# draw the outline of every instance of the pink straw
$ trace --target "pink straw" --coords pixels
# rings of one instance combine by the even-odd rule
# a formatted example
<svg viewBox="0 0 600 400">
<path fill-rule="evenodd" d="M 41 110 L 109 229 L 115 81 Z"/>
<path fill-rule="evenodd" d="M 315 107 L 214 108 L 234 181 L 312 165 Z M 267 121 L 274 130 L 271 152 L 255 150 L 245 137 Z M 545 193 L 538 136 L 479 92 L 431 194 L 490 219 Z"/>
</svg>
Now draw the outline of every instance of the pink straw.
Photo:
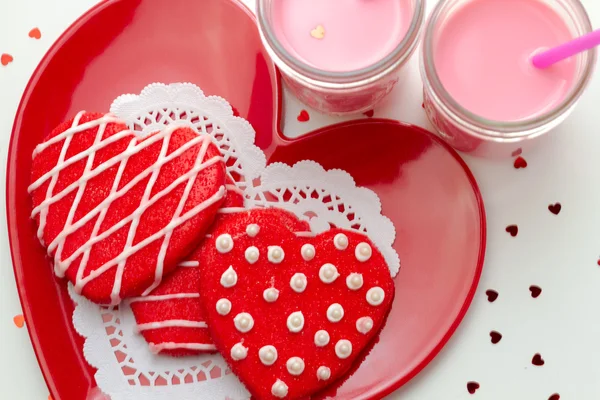
<svg viewBox="0 0 600 400">
<path fill-rule="evenodd" d="M 600 45 L 600 30 L 595 30 L 595 31 L 553 48 L 535 55 L 532 58 L 533 65 L 537 68 L 544 69 L 549 67 L 556 63 L 582 52 L 593 48 Z"/>
</svg>

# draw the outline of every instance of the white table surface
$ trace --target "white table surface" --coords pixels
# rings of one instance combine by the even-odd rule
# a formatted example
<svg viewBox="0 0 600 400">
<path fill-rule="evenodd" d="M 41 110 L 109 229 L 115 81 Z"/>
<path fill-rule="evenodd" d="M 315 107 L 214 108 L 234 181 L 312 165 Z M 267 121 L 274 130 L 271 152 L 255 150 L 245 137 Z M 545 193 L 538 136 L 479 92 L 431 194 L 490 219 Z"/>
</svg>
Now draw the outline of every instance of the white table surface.
<svg viewBox="0 0 600 400">
<path fill-rule="evenodd" d="M 600 397 L 600 335 L 600 79 L 596 76 L 571 117 L 550 137 L 533 150 L 522 155 L 529 162 L 526 169 L 513 169 L 512 160 L 494 161 L 465 157 L 480 185 L 488 216 L 488 246 L 483 276 L 472 306 L 457 332 L 440 354 L 422 373 L 388 398 L 404 400 L 506 399 L 545 400 L 557 392 L 563 400 L 592 400 Z M 32 72 L 54 40 L 80 15 L 95 4 L 97 0 L 0 0 L 0 52 L 13 55 L 13 62 L 0 68 L 0 176 L 5 180 L 5 166 L 12 123 L 21 95 Z M 12 319 L 21 314 L 9 252 L 4 210 L 0 215 L 0 398 L 10 400 L 47 400 L 49 395 L 38 366 L 25 327 L 19 329 Z M 421 88 L 417 58 L 413 57 L 409 66 L 413 78 L 402 90 L 393 92 L 393 99 L 375 110 L 375 116 L 393 118 L 430 128 L 421 106 Z M 304 106 L 286 93 L 286 135 L 295 136 L 342 119 L 321 115 L 309 109 L 311 120 L 300 124 L 295 118 Z M 600 25 L 600 1 L 582 0 L 596 26 Z M 491 344 L 489 334 L 493 329 L 504 335 L 498 345 Z M 519 235 L 513 239 L 504 229 L 511 224 L 519 225 Z M 500 295 L 494 303 L 487 302 L 485 291 L 495 289 Z M 548 212 L 548 204 L 562 203 L 562 211 L 556 216 Z M 468 381 L 478 382 L 481 387 L 473 396 L 467 392 Z M 528 290 L 532 284 L 542 288 L 542 294 L 534 300 Z M 546 362 L 543 366 L 532 366 L 532 358 L 538 352 Z M 0 209 L 5 207 L 5 184 L 0 182 Z M 43 35 L 38 41 L 27 34 L 37 26 Z M 254 0 L 243 0 L 253 6 Z M 428 9 L 436 2 L 429 0 Z"/>
</svg>

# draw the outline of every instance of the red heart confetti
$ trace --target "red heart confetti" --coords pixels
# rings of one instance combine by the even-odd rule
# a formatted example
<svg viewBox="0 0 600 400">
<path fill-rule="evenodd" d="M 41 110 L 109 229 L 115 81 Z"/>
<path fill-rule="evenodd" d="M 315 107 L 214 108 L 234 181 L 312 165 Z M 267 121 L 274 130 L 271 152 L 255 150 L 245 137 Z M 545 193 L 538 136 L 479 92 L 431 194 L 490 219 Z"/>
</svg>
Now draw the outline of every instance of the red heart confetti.
<svg viewBox="0 0 600 400">
<path fill-rule="evenodd" d="M 167 129 L 142 138 L 137 136 L 112 115 L 79 113 L 75 119 L 61 125 L 37 147 L 34 153 L 30 191 L 34 208 L 32 214 L 38 225 L 37 235 L 53 259 L 56 276 L 69 278 L 77 291 L 93 301 L 104 304 L 118 304 L 120 299 L 150 293 L 160 282 L 163 275 L 174 271 L 181 258 L 180 254 L 189 254 L 210 225 L 225 195 L 225 166 L 219 150 L 211 141 L 210 136 L 199 135 L 189 128 Z"/>
<path fill-rule="evenodd" d="M 600 260 L 599 258 L 597 262 L 598 266 L 600 266 Z"/>
<path fill-rule="evenodd" d="M 545 363 L 544 358 L 543 360 L 542 356 L 538 353 L 534 355 L 532 359 L 532 364 L 536 366 L 543 366 Z"/>
<path fill-rule="evenodd" d="M 500 342 L 502 338 L 502 336 L 499 332 L 495 331 L 491 331 L 493 332 L 490 332 L 491 343 L 494 344 L 496 344 Z"/>
<path fill-rule="evenodd" d="M 556 203 L 548 206 L 548 210 L 555 215 L 558 215 L 561 211 L 562 207 L 560 203 Z"/>
<path fill-rule="evenodd" d="M 547 399 L 550 400 L 560 400 L 560 395 L 557 393 L 556 393 L 552 395 Z"/>
<path fill-rule="evenodd" d="M 0 63 L 4 66 L 6 66 L 14 60 L 12 56 L 12 55 L 5 53 L 0 56 Z"/>
<path fill-rule="evenodd" d="M 518 226 L 516 225 L 508 225 L 505 230 L 513 237 L 516 237 L 518 234 Z"/>
<path fill-rule="evenodd" d="M 467 383 L 467 389 L 470 394 L 475 394 L 476 391 L 480 388 L 480 384 L 476 382 L 472 381 Z"/>
<path fill-rule="evenodd" d="M 422 104 L 422 108 L 425 109 L 425 105 L 423 101 Z"/>
<path fill-rule="evenodd" d="M 491 289 L 486 291 L 487 298 L 490 303 L 493 303 L 497 299 L 499 294 L 495 290 L 491 290 Z"/>
<path fill-rule="evenodd" d="M 13 322 L 17 328 L 23 328 L 25 324 L 24 316 L 21 314 L 20 314 L 13 317 Z"/>
<path fill-rule="evenodd" d="M 531 297 L 535 298 L 539 297 L 542 292 L 542 290 L 540 287 L 533 285 L 529 287 L 529 289 L 531 293 Z"/>
<path fill-rule="evenodd" d="M 511 155 L 514 157 L 517 157 L 521 155 L 523 150 L 521 149 L 523 148 L 519 148 L 514 151 L 513 151 Z"/>
<path fill-rule="evenodd" d="M 40 29 L 36 27 L 32 29 L 31 29 L 28 35 L 30 38 L 37 39 L 39 40 L 41 37 L 41 31 L 39 30 Z"/>
<path fill-rule="evenodd" d="M 527 167 L 528 166 L 527 162 L 523 157 L 519 156 L 519 157 L 515 159 L 514 164 L 514 168 L 517 169 L 522 169 Z"/>
<path fill-rule="evenodd" d="M 298 121 L 301 122 L 306 122 L 310 120 L 310 118 L 309 114 L 306 110 L 302 110 L 299 114 L 297 118 Z"/>
<path fill-rule="evenodd" d="M 372 118 L 374 115 L 374 110 L 370 110 L 366 112 L 365 111 L 364 115 L 370 118 Z"/>
<path fill-rule="evenodd" d="M 208 316 L 207 321 L 217 348 L 254 397 L 262 399 L 303 398 L 325 387 L 345 374 L 351 368 L 363 349 L 370 344 L 383 324 L 394 296 L 394 285 L 384 258 L 363 234 L 335 229 L 318 235 L 294 234 L 271 218 L 264 218 L 262 209 L 232 215 L 216 223 L 211 233 L 213 239 L 204 243 L 201 264 L 211 268 L 201 268 L 203 287 L 201 294 Z M 247 233 L 251 226 L 255 227 L 252 235 Z"/>
</svg>

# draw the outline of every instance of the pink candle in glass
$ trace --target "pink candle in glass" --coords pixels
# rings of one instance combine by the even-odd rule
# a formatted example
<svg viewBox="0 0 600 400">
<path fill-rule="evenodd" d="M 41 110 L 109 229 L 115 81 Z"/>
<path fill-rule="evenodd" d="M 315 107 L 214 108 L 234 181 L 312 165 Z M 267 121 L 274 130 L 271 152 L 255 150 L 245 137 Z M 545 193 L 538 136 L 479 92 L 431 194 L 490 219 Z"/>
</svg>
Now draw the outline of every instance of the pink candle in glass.
<svg viewBox="0 0 600 400">
<path fill-rule="evenodd" d="M 275 0 L 272 6 L 272 19 L 274 33 L 284 48 L 296 58 L 315 68 L 335 72 L 344 72 L 362 69 L 377 63 L 390 54 L 406 36 L 413 17 L 413 2 L 409 0 Z"/>
</svg>

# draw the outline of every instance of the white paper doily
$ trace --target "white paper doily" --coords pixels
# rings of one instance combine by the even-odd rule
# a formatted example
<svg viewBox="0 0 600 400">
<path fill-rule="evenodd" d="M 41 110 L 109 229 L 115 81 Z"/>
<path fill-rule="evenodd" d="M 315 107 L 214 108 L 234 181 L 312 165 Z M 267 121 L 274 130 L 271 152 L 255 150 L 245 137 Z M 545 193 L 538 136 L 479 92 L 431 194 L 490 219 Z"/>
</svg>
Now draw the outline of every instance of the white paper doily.
<svg viewBox="0 0 600 400">
<path fill-rule="evenodd" d="M 278 207 L 286 209 L 309 223 L 313 233 L 323 232 L 333 226 L 354 230 L 368 235 L 384 256 L 393 276 L 397 275 L 400 264 L 399 258 L 392 246 L 395 239 L 395 228 L 389 219 L 381 215 L 381 204 L 377 195 L 369 189 L 357 187 L 351 175 L 341 170 L 326 170 L 315 161 L 302 161 L 293 166 L 277 163 L 267 166 L 264 153 L 254 144 L 255 132 L 247 121 L 233 115 L 231 107 L 224 99 L 214 96 L 208 97 L 196 86 L 188 83 L 167 85 L 154 83 L 145 88 L 140 95 L 122 95 L 112 103 L 111 112 L 125 121 L 132 129 L 145 134 L 157 131 L 170 124 L 186 125 L 202 133 L 210 134 L 225 156 L 228 171 L 244 195 L 247 207 Z M 248 392 L 231 372 L 220 355 L 208 355 L 179 358 L 152 354 L 142 336 L 135 332 L 135 320 L 127 300 L 116 307 L 99 306 L 76 294 L 70 286 L 69 292 L 76 305 L 72 320 L 76 330 L 85 338 L 84 355 L 89 364 L 97 369 L 95 378 L 99 388 L 113 400 L 240 400 L 249 398 Z"/>
</svg>

